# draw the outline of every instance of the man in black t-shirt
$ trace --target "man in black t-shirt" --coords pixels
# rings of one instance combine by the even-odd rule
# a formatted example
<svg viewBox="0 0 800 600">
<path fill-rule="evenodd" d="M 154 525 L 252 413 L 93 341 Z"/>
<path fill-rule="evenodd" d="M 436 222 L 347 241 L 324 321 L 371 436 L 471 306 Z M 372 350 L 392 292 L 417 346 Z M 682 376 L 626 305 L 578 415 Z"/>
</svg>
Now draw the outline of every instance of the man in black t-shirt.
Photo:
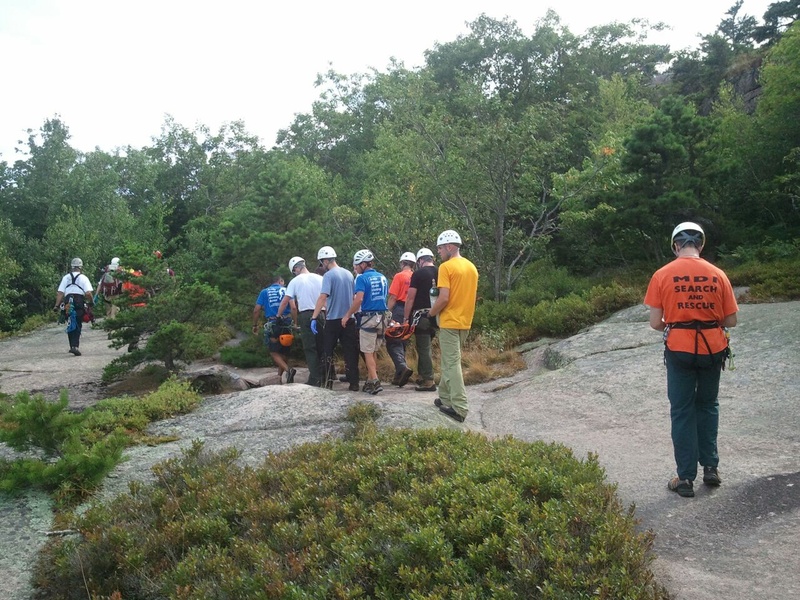
<svg viewBox="0 0 800 600">
<path fill-rule="evenodd" d="M 416 255 L 418 268 L 412 275 L 405 306 L 404 322 L 409 322 L 415 311 L 431 307 L 429 292 L 435 283 L 439 271 L 434 264 L 434 254 L 429 248 L 421 248 Z M 418 391 L 436 391 L 434 376 L 431 343 L 434 332 L 432 320 L 424 316 L 417 325 L 414 332 L 418 356 L 417 372 L 420 378 L 418 385 L 414 389 Z"/>
</svg>

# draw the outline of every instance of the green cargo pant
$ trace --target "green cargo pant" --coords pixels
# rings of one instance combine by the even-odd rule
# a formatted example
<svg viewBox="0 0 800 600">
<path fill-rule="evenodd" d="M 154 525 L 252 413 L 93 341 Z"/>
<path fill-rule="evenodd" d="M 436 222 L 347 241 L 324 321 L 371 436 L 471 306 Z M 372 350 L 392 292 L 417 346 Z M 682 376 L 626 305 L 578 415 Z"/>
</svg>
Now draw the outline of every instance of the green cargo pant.
<svg viewBox="0 0 800 600">
<path fill-rule="evenodd" d="M 439 340 L 441 356 L 441 378 L 438 388 L 439 396 L 444 406 L 450 406 L 462 416 L 466 417 L 468 410 L 467 400 L 461 362 L 461 349 L 469 334 L 469 330 L 447 329 L 441 328 L 439 334 Z"/>
</svg>

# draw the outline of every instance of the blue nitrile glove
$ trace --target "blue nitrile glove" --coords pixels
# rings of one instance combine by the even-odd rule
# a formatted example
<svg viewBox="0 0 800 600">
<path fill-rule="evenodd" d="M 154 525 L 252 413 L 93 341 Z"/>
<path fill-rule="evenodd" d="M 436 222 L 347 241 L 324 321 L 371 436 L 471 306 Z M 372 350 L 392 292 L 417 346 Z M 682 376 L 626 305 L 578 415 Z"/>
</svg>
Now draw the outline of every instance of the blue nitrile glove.
<svg viewBox="0 0 800 600">
<path fill-rule="evenodd" d="M 317 321 L 316 319 L 312 319 L 310 325 L 312 331 L 316 336 L 318 333 Z"/>
</svg>

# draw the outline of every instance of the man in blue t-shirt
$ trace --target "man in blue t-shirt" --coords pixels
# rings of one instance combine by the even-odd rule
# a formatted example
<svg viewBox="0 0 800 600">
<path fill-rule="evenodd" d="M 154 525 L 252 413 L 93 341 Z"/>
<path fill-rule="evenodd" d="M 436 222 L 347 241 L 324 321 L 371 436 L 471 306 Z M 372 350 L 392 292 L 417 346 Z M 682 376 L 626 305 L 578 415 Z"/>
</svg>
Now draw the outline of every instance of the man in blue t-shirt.
<svg viewBox="0 0 800 600">
<path fill-rule="evenodd" d="M 368 377 L 363 390 L 374 395 L 384 390 L 377 375 L 377 368 L 375 354 L 382 344 L 388 315 L 387 298 L 389 285 L 386 277 L 373 269 L 374 256 L 368 249 L 356 251 L 353 262 L 354 269 L 357 274 L 354 289 L 355 293 L 352 304 L 342 319 L 342 324 L 346 325 L 353 315 L 360 312 L 359 339 L 361 352 L 363 353 L 368 373 Z"/>
<path fill-rule="evenodd" d="M 333 357 L 336 346 L 341 341 L 345 364 L 345 371 L 350 391 L 357 391 L 359 387 L 358 356 L 358 346 L 355 323 L 346 323 L 341 321 L 353 299 L 353 274 L 336 264 L 336 251 L 331 246 L 323 246 L 318 252 L 317 257 L 321 266 L 325 269 L 320 293 L 312 314 L 311 328 L 315 335 L 323 335 L 323 383 L 326 388 L 332 389 L 335 376 Z"/>
<path fill-rule="evenodd" d="M 264 341 L 270 353 L 271 358 L 278 368 L 279 379 L 283 384 L 282 373 L 287 372 L 286 383 L 292 383 L 297 370 L 289 367 L 285 358 L 289 353 L 291 346 L 280 344 L 279 337 L 282 330 L 291 328 L 290 310 L 288 305 L 279 316 L 278 311 L 286 291 L 283 278 L 277 275 L 272 280 L 272 284 L 260 292 L 253 311 L 253 333 L 258 334 L 259 320 L 262 312 L 266 321 L 264 329 L 265 333 Z"/>
</svg>

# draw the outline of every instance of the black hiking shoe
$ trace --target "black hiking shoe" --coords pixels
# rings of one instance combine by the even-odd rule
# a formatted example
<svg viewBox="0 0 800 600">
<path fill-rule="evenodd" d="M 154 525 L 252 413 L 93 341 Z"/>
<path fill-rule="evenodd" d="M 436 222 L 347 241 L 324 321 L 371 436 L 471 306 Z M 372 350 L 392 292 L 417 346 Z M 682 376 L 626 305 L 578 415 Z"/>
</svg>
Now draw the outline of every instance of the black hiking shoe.
<svg viewBox="0 0 800 600">
<path fill-rule="evenodd" d="M 465 420 L 465 417 L 456 412 L 452 407 L 446 406 L 439 406 L 439 410 L 446 415 L 458 422 L 462 424 Z"/>
<path fill-rule="evenodd" d="M 682 497 L 694 497 L 695 493 L 693 489 L 693 482 L 689 480 L 682 480 L 678 477 L 675 477 L 668 482 L 668 489 L 677 493 Z"/>
<path fill-rule="evenodd" d="M 722 481 L 718 471 L 718 467 L 704 466 L 703 469 L 703 483 L 710 486 L 719 486 Z"/>
<path fill-rule="evenodd" d="M 71 347 L 69 351 L 69 353 L 70 353 L 76 356 L 81 356 L 81 353 L 77 347 Z"/>
<path fill-rule="evenodd" d="M 349 391 L 353 391 L 355 392 L 359 391 L 359 384 L 357 383 L 351 383 L 353 384 L 349 384 Z"/>
<path fill-rule="evenodd" d="M 443 406 L 443 404 L 440 398 L 436 397 L 434 401 L 434 405 L 437 407 L 439 407 Z"/>
<path fill-rule="evenodd" d="M 397 386 L 402 388 L 407 384 L 413 373 L 413 370 L 407 367 L 400 376 Z"/>
<path fill-rule="evenodd" d="M 294 378 L 296 374 L 296 369 L 294 368 L 290 368 L 287 372 L 287 379 L 286 384 L 294 383 Z"/>
</svg>

